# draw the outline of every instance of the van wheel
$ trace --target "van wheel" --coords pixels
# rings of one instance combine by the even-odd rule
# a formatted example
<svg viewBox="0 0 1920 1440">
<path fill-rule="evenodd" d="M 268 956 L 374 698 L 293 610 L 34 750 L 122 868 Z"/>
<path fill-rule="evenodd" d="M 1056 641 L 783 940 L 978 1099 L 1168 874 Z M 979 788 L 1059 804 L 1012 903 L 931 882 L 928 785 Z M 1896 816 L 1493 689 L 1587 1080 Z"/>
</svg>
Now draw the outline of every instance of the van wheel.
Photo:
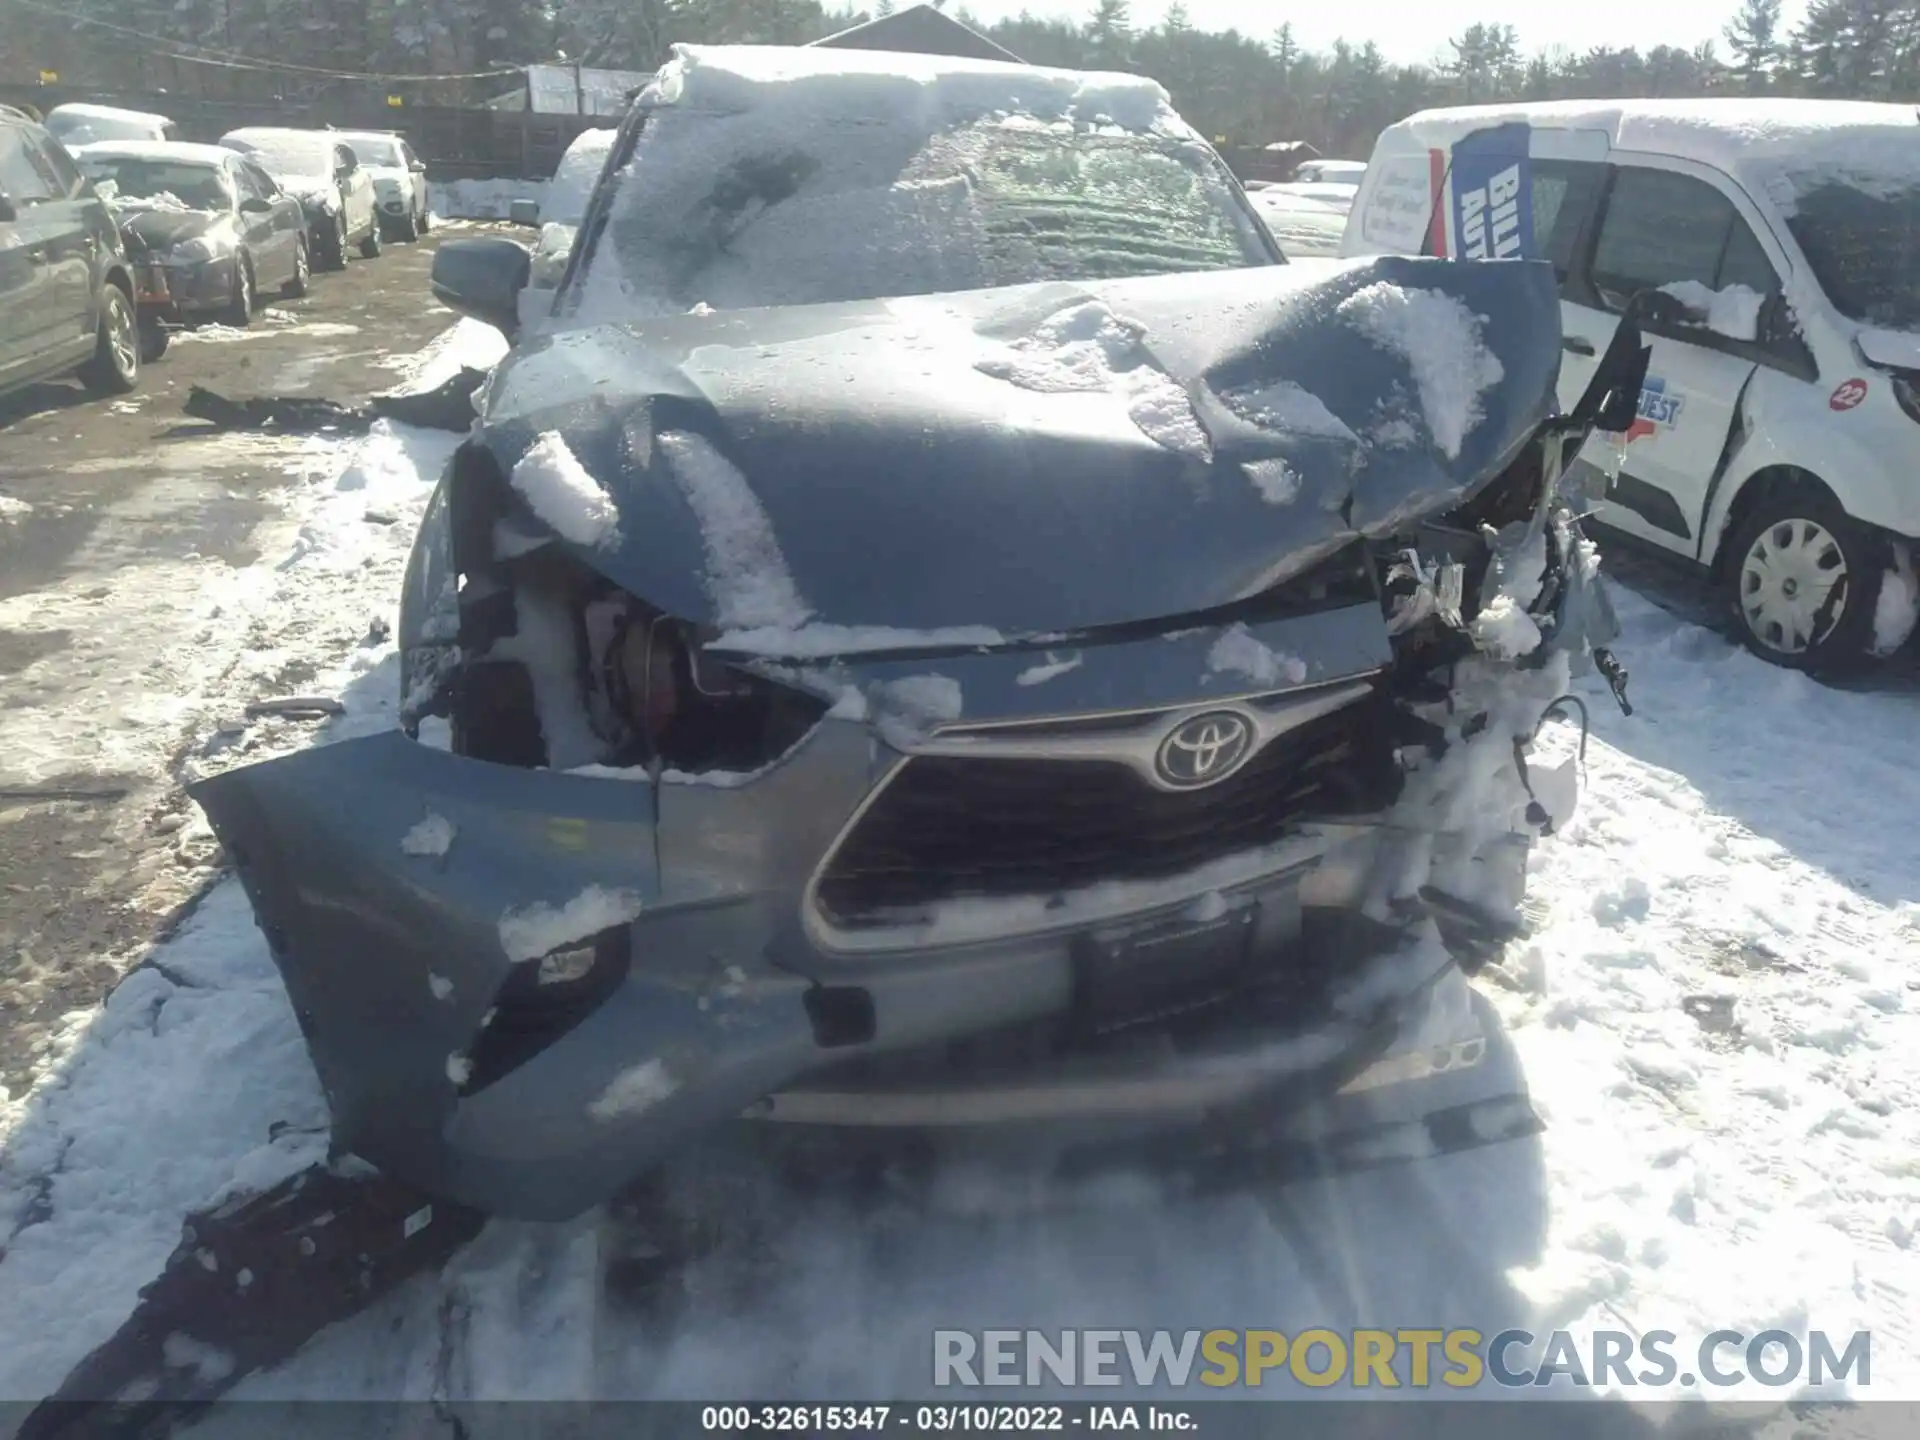
<svg viewBox="0 0 1920 1440">
<path fill-rule="evenodd" d="M 411 212 L 394 222 L 394 238 L 403 243 L 415 241 L 420 233 L 416 217 Z"/>
<path fill-rule="evenodd" d="M 100 303 L 100 316 L 95 353 L 79 370 L 80 379 L 95 394 L 123 394 L 131 392 L 137 384 L 140 363 L 138 325 L 133 304 L 126 292 L 110 282 L 103 286 Z"/>
<path fill-rule="evenodd" d="M 1864 666 L 1869 661 L 1873 614 L 1884 568 L 1875 537 L 1820 490 L 1802 485 L 1780 488 L 1761 498 L 1732 538 L 1727 570 L 1736 622 L 1744 644 L 1769 663 L 1817 674 L 1836 674 Z"/>
</svg>

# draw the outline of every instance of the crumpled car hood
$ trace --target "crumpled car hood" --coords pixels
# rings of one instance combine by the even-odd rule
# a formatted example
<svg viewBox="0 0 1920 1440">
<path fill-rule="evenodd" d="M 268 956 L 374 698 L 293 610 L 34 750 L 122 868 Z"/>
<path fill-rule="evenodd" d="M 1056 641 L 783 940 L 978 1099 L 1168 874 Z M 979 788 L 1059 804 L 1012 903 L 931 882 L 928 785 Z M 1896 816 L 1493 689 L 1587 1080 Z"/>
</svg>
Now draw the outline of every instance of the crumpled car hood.
<svg viewBox="0 0 1920 1440">
<path fill-rule="evenodd" d="M 783 572 L 806 620 L 922 630 L 983 626 L 1011 634 L 1088 629 L 1209 611 L 1255 594 L 1360 535 L 1381 535 L 1460 503 L 1501 472 L 1554 406 L 1561 330 L 1552 267 L 1385 257 L 1302 273 L 1280 267 L 1083 284 L 1054 284 L 839 305 L 691 315 L 555 331 L 532 339 L 496 373 L 484 403 L 480 436 L 507 474 L 542 437 L 556 432 L 618 513 L 617 533 L 561 542 L 624 589 L 690 621 L 728 625 L 720 571 L 741 542 L 762 545 L 758 563 Z M 686 463 L 688 434 L 701 454 L 719 453 L 735 479 Z M 740 495 L 761 513 L 741 522 Z"/>
<path fill-rule="evenodd" d="M 212 212 L 155 210 L 136 211 L 124 206 L 120 217 L 122 230 L 136 236 L 148 247 L 156 251 L 165 251 L 192 239 L 208 236 L 224 217 Z"/>
</svg>

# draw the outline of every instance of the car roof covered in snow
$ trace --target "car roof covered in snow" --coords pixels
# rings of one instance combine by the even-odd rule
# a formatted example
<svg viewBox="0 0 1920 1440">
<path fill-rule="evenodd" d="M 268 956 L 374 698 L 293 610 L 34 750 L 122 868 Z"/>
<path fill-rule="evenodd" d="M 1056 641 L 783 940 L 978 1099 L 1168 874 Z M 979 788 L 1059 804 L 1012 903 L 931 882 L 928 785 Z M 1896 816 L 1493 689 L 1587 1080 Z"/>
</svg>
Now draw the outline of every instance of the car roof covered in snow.
<svg viewBox="0 0 1920 1440">
<path fill-rule="evenodd" d="M 85 119 L 113 120 L 161 125 L 171 124 L 169 117 L 153 113 L 83 102 L 72 102 L 59 105 L 48 112 L 49 119 L 59 115 Z"/>
<path fill-rule="evenodd" d="M 1745 160 L 1821 153 L 1862 134 L 1895 136 L 1908 145 L 1920 142 L 1920 110 L 1904 104 L 1831 100 L 1718 98 L 1691 100 L 1566 101 L 1430 109 L 1415 114 L 1391 128 L 1409 133 L 1422 144 L 1444 145 L 1465 132 L 1507 123 L 1524 123 L 1537 127 L 1601 132 L 1611 148 L 1692 158 L 1732 172 Z"/>
<path fill-rule="evenodd" d="M 1149 132 L 1170 126 L 1191 133 L 1172 109 L 1167 92 L 1155 80 L 1128 74 L 1068 70 L 951 56 L 822 47 L 680 45 L 635 103 L 732 112 L 779 102 L 792 106 L 799 121 L 811 111 L 835 116 L 869 112 L 910 115 L 927 129 L 938 129 L 990 114 L 1021 115 Z"/>
<path fill-rule="evenodd" d="M 557 166 L 542 206 L 542 218 L 568 224 L 578 224 L 619 133 L 616 128 L 594 128 L 582 132 L 570 143 Z"/>
<path fill-rule="evenodd" d="M 230 160 L 247 158 L 228 148 L 214 145 L 182 142 L 139 140 L 109 140 L 82 145 L 70 151 L 78 159 L 139 159 L 222 166 Z"/>
</svg>

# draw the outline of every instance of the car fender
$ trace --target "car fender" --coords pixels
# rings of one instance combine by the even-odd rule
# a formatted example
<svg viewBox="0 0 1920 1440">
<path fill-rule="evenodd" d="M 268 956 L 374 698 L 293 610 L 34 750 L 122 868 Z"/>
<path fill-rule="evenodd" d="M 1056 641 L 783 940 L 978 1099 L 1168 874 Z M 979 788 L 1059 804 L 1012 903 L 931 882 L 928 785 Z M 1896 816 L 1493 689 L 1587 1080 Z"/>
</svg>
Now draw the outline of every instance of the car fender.
<svg viewBox="0 0 1920 1440">
<path fill-rule="evenodd" d="M 1875 432 L 1863 426 L 1859 436 L 1834 424 L 1805 417 L 1765 417 L 1755 417 L 1751 435 L 1734 456 L 1723 482 L 1710 494 L 1702 535 L 1701 563 L 1714 564 L 1727 537 L 1730 517 L 1740 496 L 1760 473 L 1789 467 L 1811 474 L 1830 489 L 1851 518 L 1906 536 L 1920 536 L 1920 492 L 1913 485 L 1911 446 L 1885 452 L 1870 444 Z"/>
</svg>

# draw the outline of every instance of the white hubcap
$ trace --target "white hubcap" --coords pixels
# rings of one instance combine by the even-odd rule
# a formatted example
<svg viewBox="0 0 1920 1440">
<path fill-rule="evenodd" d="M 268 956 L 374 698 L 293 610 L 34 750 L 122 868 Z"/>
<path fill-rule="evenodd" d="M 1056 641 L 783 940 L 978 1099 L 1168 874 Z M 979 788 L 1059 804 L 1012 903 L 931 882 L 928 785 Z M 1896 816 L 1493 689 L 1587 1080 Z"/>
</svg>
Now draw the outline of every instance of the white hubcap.
<svg viewBox="0 0 1920 1440">
<path fill-rule="evenodd" d="M 1829 635 L 1845 610 L 1848 573 L 1845 557 L 1836 539 L 1816 521 L 1796 518 L 1779 521 L 1758 535 L 1742 561 L 1739 604 L 1747 627 L 1762 644 L 1781 653 L 1799 655 Z"/>
</svg>

